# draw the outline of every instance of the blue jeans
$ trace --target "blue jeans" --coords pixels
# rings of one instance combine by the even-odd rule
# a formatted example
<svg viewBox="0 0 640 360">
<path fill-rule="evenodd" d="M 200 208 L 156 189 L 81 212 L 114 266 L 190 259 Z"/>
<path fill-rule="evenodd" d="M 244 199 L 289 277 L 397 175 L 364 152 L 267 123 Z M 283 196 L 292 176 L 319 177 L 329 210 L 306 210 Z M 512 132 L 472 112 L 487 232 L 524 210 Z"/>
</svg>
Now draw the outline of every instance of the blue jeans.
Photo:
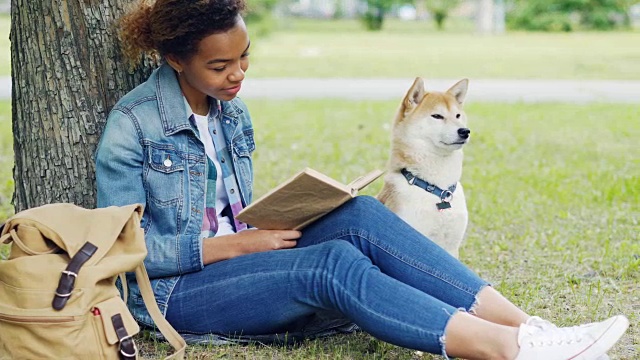
<svg viewBox="0 0 640 360">
<path fill-rule="evenodd" d="M 207 265 L 203 270 L 182 276 L 171 295 L 166 316 L 170 323 L 180 332 L 250 335 L 285 332 L 318 312 L 339 312 L 376 338 L 400 346 L 444 355 L 444 330 L 450 318 L 458 309 L 471 310 L 476 302 L 476 295 L 487 284 L 460 262 L 404 222 L 374 198 L 361 196 L 348 202 L 303 230 L 296 248 L 250 254 Z"/>
</svg>

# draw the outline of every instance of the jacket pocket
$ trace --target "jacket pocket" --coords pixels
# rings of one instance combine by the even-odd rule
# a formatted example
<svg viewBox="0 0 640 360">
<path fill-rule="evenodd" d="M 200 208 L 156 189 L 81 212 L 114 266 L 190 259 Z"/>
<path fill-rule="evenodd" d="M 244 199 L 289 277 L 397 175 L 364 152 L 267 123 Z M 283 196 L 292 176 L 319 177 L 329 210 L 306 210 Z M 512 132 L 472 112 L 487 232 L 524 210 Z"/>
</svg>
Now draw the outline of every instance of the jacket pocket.
<svg viewBox="0 0 640 360">
<path fill-rule="evenodd" d="M 232 144 L 233 150 L 236 156 L 243 157 L 250 157 L 252 152 L 256 149 L 253 129 L 245 129 L 243 132 L 237 135 L 233 139 Z"/>
<path fill-rule="evenodd" d="M 176 150 L 171 147 L 155 146 L 152 144 L 148 148 L 147 157 L 148 168 L 145 175 L 146 190 L 150 199 L 159 205 L 174 205 L 181 195 L 183 191 L 184 179 L 184 171 L 185 167 L 184 160 Z"/>
</svg>

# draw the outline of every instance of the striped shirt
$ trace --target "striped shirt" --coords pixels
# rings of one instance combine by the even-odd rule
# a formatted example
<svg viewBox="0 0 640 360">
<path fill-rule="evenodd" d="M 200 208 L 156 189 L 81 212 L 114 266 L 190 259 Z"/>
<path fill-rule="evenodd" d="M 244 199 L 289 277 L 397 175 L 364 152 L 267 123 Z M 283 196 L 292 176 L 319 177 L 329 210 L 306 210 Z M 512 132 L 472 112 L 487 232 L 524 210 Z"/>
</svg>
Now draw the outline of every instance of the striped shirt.
<svg viewBox="0 0 640 360">
<path fill-rule="evenodd" d="M 231 156 L 227 148 L 221 124 L 222 114 L 220 102 L 216 100 L 207 117 L 194 114 L 185 99 L 186 106 L 189 111 L 191 119 L 197 127 L 207 155 L 207 173 L 205 194 L 203 223 L 201 233 L 201 238 L 230 234 L 241 231 L 247 228 L 246 224 L 235 220 L 236 215 L 242 210 L 242 203 L 238 189 L 237 180 L 233 170 L 233 164 Z M 233 221 L 221 213 L 229 205 L 233 217 Z M 211 124 L 207 119 L 213 119 L 213 130 Z"/>
</svg>

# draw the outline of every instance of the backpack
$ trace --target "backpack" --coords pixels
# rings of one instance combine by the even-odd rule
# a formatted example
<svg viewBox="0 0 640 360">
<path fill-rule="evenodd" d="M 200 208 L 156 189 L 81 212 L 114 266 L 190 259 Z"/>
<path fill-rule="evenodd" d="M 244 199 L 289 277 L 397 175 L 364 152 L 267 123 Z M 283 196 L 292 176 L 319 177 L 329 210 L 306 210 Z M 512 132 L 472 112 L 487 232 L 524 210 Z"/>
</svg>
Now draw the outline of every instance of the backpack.
<svg viewBox="0 0 640 360">
<path fill-rule="evenodd" d="M 156 303 L 143 262 L 147 253 L 140 222 L 143 206 L 134 205 L 87 210 L 72 204 L 61 204 L 46 205 L 20 212 L 9 219 L 0 230 L 0 241 L 11 245 L 8 259 L 0 261 L 0 359 L 41 359 L 45 358 L 64 359 L 136 359 L 139 353 L 132 337 L 139 332 L 140 328 L 126 306 L 115 283 L 118 277 L 124 278 L 123 273 L 134 271 L 146 306 L 157 327 L 176 351 L 169 359 L 183 359 L 186 345 L 182 338 L 163 317 Z M 126 282 L 122 281 L 124 292 L 126 297 Z"/>
</svg>

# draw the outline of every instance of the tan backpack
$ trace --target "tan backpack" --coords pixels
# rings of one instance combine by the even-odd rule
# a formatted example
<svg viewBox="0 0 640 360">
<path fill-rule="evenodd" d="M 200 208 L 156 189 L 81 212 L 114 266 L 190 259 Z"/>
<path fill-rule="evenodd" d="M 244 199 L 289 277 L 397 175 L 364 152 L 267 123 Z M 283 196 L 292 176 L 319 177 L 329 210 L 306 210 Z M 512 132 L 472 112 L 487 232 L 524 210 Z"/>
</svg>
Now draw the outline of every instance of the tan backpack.
<svg viewBox="0 0 640 360">
<path fill-rule="evenodd" d="M 115 284 L 116 278 L 126 272 L 134 271 L 146 306 L 158 328 L 176 351 L 170 358 L 183 359 L 186 345 L 182 338 L 163 317 L 156 303 L 143 262 L 147 252 L 140 223 L 143 207 L 136 205 L 89 210 L 70 204 L 50 204 L 20 212 L 8 220 L 0 232 L 0 241 L 11 245 L 8 260 L 0 260 L 0 359 L 135 359 L 138 355 L 132 336 L 139 332 L 139 327 L 125 305 Z"/>
</svg>

